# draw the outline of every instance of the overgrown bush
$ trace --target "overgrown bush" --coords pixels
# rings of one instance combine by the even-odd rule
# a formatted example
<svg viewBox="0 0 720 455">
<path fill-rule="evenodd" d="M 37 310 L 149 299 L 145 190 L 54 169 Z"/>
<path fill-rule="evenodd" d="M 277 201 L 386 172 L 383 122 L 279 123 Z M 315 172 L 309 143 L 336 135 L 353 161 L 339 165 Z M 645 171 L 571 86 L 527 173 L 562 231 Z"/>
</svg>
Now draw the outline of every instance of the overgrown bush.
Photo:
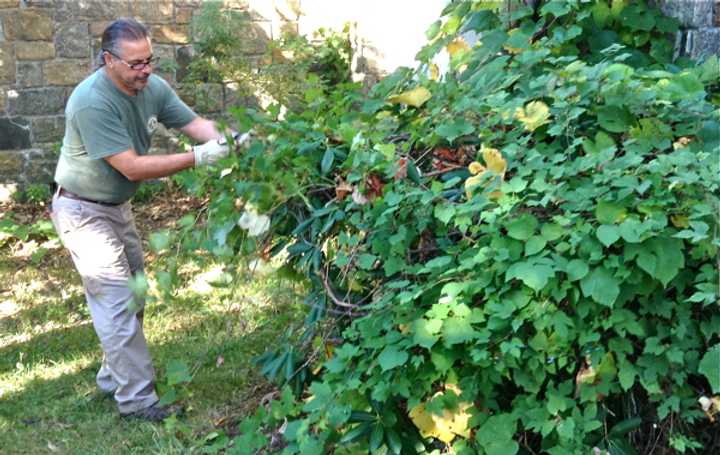
<svg viewBox="0 0 720 455">
<path fill-rule="evenodd" d="M 238 96 L 253 97 L 266 96 L 289 109 L 302 108 L 305 93 L 323 89 L 347 82 L 350 78 L 350 63 L 352 59 L 348 27 L 340 31 L 320 29 L 311 38 L 283 30 L 279 39 L 273 41 L 268 37 L 257 38 L 266 41 L 267 51 L 256 59 L 248 58 L 248 40 L 254 40 L 253 36 L 263 33 L 253 30 L 254 25 L 248 12 L 224 8 L 222 2 L 208 2 L 203 5 L 199 15 L 193 21 L 193 41 L 196 54 L 189 65 L 189 73 L 184 82 L 234 83 Z"/>
<path fill-rule="evenodd" d="M 278 119 L 279 109 L 235 112 L 240 124 L 253 127 L 257 137 L 249 149 L 225 162 L 219 178 L 200 179 L 196 187 L 211 193 L 209 247 L 218 257 L 287 254 L 284 270 L 305 275 L 310 311 L 298 345 L 268 352 L 261 360 L 261 371 L 289 387 L 275 403 L 245 421 L 229 453 L 249 453 L 269 447 L 288 453 L 517 453 L 588 454 L 593 449 L 615 453 L 653 453 L 696 450 L 712 454 L 720 445 L 713 422 L 720 403 L 720 314 L 717 308 L 720 123 L 716 97 L 720 71 L 716 57 L 700 65 L 671 60 L 672 46 L 664 36 L 678 25 L 642 2 L 568 1 L 514 7 L 508 18 L 476 1 L 453 1 L 430 30 L 418 70 L 402 69 L 381 81 L 365 97 L 354 84 L 305 94 L 306 108 Z M 434 80 L 431 58 L 443 47 L 451 53 L 450 71 Z M 475 31 L 480 40 L 471 47 L 461 37 L 464 32 Z"/>
</svg>

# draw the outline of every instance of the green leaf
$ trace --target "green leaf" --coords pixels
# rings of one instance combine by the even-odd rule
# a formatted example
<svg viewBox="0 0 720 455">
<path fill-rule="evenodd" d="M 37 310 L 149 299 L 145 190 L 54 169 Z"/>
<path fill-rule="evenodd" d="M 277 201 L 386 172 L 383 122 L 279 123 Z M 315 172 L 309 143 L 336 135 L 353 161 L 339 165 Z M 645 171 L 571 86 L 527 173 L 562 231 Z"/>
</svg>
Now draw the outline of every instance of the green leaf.
<svg viewBox="0 0 720 455">
<path fill-rule="evenodd" d="M 525 256 L 530 256 L 536 254 L 544 249 L 547 243 L 544 237 L 536 235 L 529 239 L 525 245 Z"/>
<path fill-rule="evenodd" d="M 634 365 L 626 360 L 623 359 L 619 364 L 619 368 L 618 377 L 621 387 L 626 391 L 630 389 L 634 384 L 637 371 Z"/>
<path fill-rule="evenodd" d="M 157 253 L 168 248 L 170 241 L 170 233 L 167 231 L 158 231 L 160 232 L 155 232 L 150 235 L 149 240 L 150 247 L 153 252 Z"/>
<path fill-rule="evenodd" d="M 572 259 L 566 267 L 566 272 L 570 281 L 575 281 L 579 280 L 583 278 L 588 274 L 589 270 L 587 263 L 582 260 L 578 259 Z"/>
<path fill-rule="evenodd" d="M 463 317 L 453 316 L 444 321 L 442 328 L 443 339 L 447 345 L 453 345 L 469 341 L 476 337 L 477 333 L 472 327 L 469 319 L 467 316 Z"/>
<path fill-rule="evenodd" d="M 439 19 L 432 24 L 430 26 L 426 31 L 425 34 L 428 41 L 432 41 L 438 34 L 440 31 L 442 23 Z"/>
<path fill-rule="evenodd" d="M 595 214 L 597 219 L 601 224 L 605 224 L 607 225 L 619 223 L 626 217 L 626 209 L 617 203 L 605 201 L 601 201 L 596 204 Z"/>
<path fill-rule="evenodd" d="M 542 15 L 551 14 L 557 18 L 565 15 L 571 11 L 571 6 L 569 2 L 555 1 L 551 1 L 544 4 L 541 9 Z"/>
<path fill-rule="evenodd" d="M 541 234 L 549 243 L 560 238 L 564 235 L 565 229 L 561 226 L 555 223 L 547 223 L 542 226 L 541 230 Z"/>
<path fill-rule="evenodd" d="M 538 220 L 532 215 L 528 214 L 524 214 L 509 221 L 506 225 L 507 233 L 509 237 L 519 240 L 529 240 L 534 233 L 538 225 Z"/>
<path fill-rule="evenodd" d="M 334 159 L 335 154 L 333 148 L 327 148 L 324 153 L 323 157 L 321 161 L 321 172 L 323 175 L 327 174 L 330 170 L 332 166 Z"/>
<path fill-rule="evenodd" d="M 510 279 L 515 278 L 520 279 L 523 283 L 536 291 L 539 291 L 547 285 L 548 281 L 554 274 L 553 268 L 545 264 L 539 264 L 531 262 L 521 262 L 512 265 L 506 272 L 506 279 Z"/>
<path fill-rule="evenodd" d="M 434 216 L 444 224 L 447 224 L 452 218 L 455 214 L 456 209 L 454 205 L 448 203 L 446 204 L 440 204 L 436 205 L 434 209 Z"/>
<path fill-rule="evenodd" d="M 380 354 L 378 358 L 379 363 L 383 371 L 387 371 L 394 368 L 398 367 L 404 364 L 408 359 L 408 352 L 399 350 L 396 345 L 389 345 L 391 346 L 386 346 Z"/>
<path fill-rule="evenodd" d="M 595 301 L 601 304 L 611 307 L 617 298 L 620 292 L 618 280 L 604 267 L 601 266 L 596 268 L 587 276 L 581 280 L 581 288 L 583 293 L 586 297 L 590 297 Z"/>
<path fill-rule="evenodd" d="M 446 138 L 449 142 L 453 142 L 457 138 L 471 133 L 476 129 L 473 125 L 463 118 L 456 118 L 455 120 L 442 124 L 437 127 L 436 132 L 440 137 Z"/>
<path fill-rule="evenodd" d="M 704 375 L 707 379 L 711 387 L 714 395 L 720 393 L 720 344 L 716 344 L 707 351 L 700 362 L 698 368 L 698 372 Z"/>
<path fill-rule="evenodd" d="M 633 117 L 627 110 L 616 106 L 604 106 L 599 108 L 597 113 L 598 117 L 598 122 L 601 127 L 608 131 L 616 133 L 622 133 L 629 130 L 633 123 Z"/>
<path fill-rule="evenodd" d="M 192 379 L 189 369 L 186 363 L 178 360 L 173 360 L 168 363 L 166 373 L 167 377 L 167 381 L 169 385 L 175 385 L 190 382 Z"/>
<path fill-rule="evenodd" d="M 597 229 L 596 234 L 597 237 L 607 248 L 620 238 L 618 231 L 618 227 L 611 225 L 602 225 Z"/>
<path fill-rule="evenodd" d="M 602 1 L 597 1 L 593 7 L 591 11 L 595 22 L 599 28 L 604 28 L 611 16 L 611 11 L 609 7 L 606 2 Z"/>
<path fill-rule="evenodd" d="M 516 429 L 516 420 L 511 414 L 500 414 L 489 417 L 479 428 L 476 433 L 476 439 L 479 445 L 484 449 L 486 454 L 491 455 L 513 455 L 517 453 L 519 449 L 519 445 L 513 440 Z"/>
<path fill-rule="evenodd" d="M 428 349 L 429 349 L 436 343 L 439 338 L 438 334 L 443 324 L 442 320 L 438 319 L 430 319 L 420 318 L 414 322 L 413 329 L 413 340 L 416 344 Z"/>
<path fill-rule="evenodd" d="M 358 264 L 361 269 L 368 270 L 372 269 L 377 259 L 377 256 L 370 254 L 364 253 L 358 256 Z"/>
</svg>

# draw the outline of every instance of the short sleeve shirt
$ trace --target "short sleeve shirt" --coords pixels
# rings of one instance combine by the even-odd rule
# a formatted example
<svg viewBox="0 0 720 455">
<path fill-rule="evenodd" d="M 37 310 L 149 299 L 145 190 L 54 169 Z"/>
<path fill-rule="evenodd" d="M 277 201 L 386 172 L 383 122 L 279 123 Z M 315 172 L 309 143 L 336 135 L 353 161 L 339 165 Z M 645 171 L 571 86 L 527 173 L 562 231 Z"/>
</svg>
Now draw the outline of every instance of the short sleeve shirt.
<svg viewBox="0 0 720 455">
<path fill-rule="evenodd" d="M 167 82 L 153 73 L 144 89 L 134 96 L 128 95 L 115 86 L 103 69 L 99 69 L 76 87 L 69 99 L 65 110 L 66 120 L 65 134 L 55 175 L 55 181 L 64 188 L 87 199 L 112 203 L 121 203 L 130 199 L 137 189 L 139 182 L 132 182 L 108 163 L 104 158 L 131 149 L 140 155 L 147 154 L 154 133 L 160 123 L 169 128 L 182 128 L 198 117 L 177 95 Z"/>
</svg>

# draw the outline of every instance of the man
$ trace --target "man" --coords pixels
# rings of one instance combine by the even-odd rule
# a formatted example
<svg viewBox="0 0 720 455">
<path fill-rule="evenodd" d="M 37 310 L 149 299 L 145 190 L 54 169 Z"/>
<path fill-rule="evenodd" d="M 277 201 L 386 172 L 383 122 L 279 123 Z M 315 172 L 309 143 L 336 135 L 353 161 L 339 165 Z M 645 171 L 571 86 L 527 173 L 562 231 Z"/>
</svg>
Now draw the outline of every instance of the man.
<svg viewBox="0 0 720 455">
<path fill-rule="evenodd" d="M 171 415 L 171 409 L 157 405 L 158 397 L 154 388 L 154 371 L 142 328 L 142 310 L 134 314 L 128 306 L 133 296 L 127 285 L 129 277 L 143 272 L 144 265 L 140 239 L 136 230 L 129 201 L 141 181 L 168 176 L 184 169 L 214 163 L 230 152 L 224 136 L 213 122 L 198 116 L 182 102 L 166 82 L 152 73 L 155 60 L 147 28 L 133 19 L 119 19 L 108 26 L 103 34 L 98 69 L 75 88 L 66 105 L 66 129 L 55 177 L 58 187 L 52 202 L 52 220 L 63 243 L 70 252 L 82 280 L 94 327 L 105 355 L 95 381 L 102 391 L 114 394 L 121 416 L 159 421 Z M 194 147 L 191 152 L 163 155 L 146 155 L 158 123 L 177 129 L 203 144 Z"/>
</svg>

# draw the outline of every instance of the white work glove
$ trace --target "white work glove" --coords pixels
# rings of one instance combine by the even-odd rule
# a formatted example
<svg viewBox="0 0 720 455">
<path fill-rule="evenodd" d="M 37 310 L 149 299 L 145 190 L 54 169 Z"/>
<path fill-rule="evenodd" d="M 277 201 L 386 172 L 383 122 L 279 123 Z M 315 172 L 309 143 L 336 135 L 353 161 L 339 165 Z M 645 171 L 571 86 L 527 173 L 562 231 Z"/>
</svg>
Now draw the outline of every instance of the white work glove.
<svg viewBox="0 0 720 455">
<path fill-rule="evenodd" d="M 224 138 L 212 140 L 202 144 L 197 145 L 192 148 L 194 154 L 196 167 L 203 165 L 210 165 L 215 163 L 225 157 L 229 155 L 229 146 Z"/>
<path fill-rule="evenodd" d="M 195 157 L 195 166 L 206 165 L 210 165 L 229 155 L 230 147 L 225 137 L 216 140 L 212 140 L 200 145 L 194 146 L 193 150 Z M 241 146 L 248 142 L 250 138 L 250 132 L 242 133 L 232 132 L 233 142 L 236 147 Z"/>
</svg>

